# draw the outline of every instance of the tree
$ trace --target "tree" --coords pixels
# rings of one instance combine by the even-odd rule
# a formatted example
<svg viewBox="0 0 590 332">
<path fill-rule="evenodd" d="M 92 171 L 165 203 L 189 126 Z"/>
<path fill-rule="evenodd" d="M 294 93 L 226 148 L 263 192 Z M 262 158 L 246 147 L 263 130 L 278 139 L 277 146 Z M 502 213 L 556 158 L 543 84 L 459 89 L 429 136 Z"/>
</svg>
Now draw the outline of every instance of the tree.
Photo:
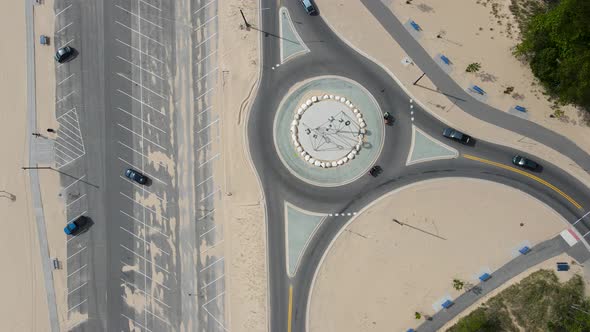
<svg viewBox="0 0 590 332">
<path fill-rule="evenodd" d="M 468 65 L 466 69 L 466 72 L 470 72 L 470 73 L 474 72 L 478 72 L 481 68 L 481 64 L 479 63 L 472 63 Z"/>
<path fill-rule="evenodd" d="M 458 291 L 462 290 L 465 284 L 464 282 L 458 279 L 453 279 L 453 287 Z"/>
<path fill-rule="evenodd" d="M 590 24 L 590 0 L 562 0 L 549 6 L 549 11 L 541 12 L 530 18 L 523 28 L 523 41 L 516 47 L 515 55 L 524 57 L 528 61 L 532 71 L 551 95 L 558 97 L 562 103 L 575 103 L 586 108 L 590 107 Z"/>
</svg>

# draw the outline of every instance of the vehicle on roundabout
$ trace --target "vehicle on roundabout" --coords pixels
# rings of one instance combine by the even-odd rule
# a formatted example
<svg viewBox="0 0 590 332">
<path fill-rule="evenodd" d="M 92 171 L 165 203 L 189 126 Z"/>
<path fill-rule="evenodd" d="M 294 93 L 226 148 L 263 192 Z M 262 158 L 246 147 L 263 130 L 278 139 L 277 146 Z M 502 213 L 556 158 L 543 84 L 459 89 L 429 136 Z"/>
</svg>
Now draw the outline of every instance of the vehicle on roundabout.
<svg viewBox="0 0 590 332">
<path fill-rule="evenodd" d="M 394 119 L 392 115 L 388 112 L 385 112 L 383 116 L 385 124 L 388 125 L 393 125 L 394 121 Z"/>
<path fill-rule="evenodd" d="M 512 163 L 517 166 L 527 169 L 531 170 L 535 170 L 539 168 L 539 164 L 532 160 L 525 157 L 519 155 L 515 155 L 512 159 Z"/>
<path fill-rule="evenodd" d="M 442 133 L 443 136 L 448 138 L 459 142 L 463 144 L 468 144 L 472 139 L 470 136 L 452 128 L 445 128 Z"/>
<path fill-rule="evenodd" d="M 313 15 L 317 14 L 317 12 L 314 5 L 313 6 L 312 0 L 300 0 L 300 1 L 303 6 L 305 10 L 309 15 Z"/>
<path fill-rule="evenodd" d="M 382 174 L 383 169 L 379 165 L 375 165 L 369 170 L 369 174 L 374 177 L 377 177 L 381 172 Z"/>
</svg>

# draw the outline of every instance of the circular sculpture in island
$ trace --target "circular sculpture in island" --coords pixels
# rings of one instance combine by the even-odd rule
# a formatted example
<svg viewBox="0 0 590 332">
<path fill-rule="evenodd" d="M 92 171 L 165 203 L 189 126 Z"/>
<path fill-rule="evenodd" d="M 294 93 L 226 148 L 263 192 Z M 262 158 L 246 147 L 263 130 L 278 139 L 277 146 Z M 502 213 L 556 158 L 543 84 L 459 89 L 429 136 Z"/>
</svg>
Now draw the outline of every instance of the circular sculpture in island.
<svg viewBox="0 0 590 332">
<path fill-rule="evenodd" d="M 328 168 L 341 166 L 354 159 L 362 147 L 367 125 L 361 113 L 351 101 L 341 96 L 324 94 L 319 96 L 313 96 L 300 105 L 294 113 L 294 118 L 290 126 L 291 140 L 297 152 L 309 164 L 317 167 Z"/>
</svg>

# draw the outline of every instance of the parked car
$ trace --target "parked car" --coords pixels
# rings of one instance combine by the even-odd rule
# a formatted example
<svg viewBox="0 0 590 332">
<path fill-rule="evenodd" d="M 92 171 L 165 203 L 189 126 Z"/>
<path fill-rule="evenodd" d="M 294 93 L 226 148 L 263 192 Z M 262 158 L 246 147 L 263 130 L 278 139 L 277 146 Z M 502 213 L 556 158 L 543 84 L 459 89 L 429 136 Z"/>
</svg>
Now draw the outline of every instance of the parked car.
<svg viewBox="0 0 590 332">
<path fill-rule="evenodd" d="M 377 177 L 382 171 L 382 170 L 381 166 L 377 165 L 375 165 L 370 169 L 369 174 L 374 177 Z"/>
<path fill-rule="evenodd" d="M 317 12 L 314 5 L 313 6 L 312 0 L 300 0 L 301 4 L 302 4 L 306 11 L 309 15 L 313 15 L 317 13 Z"/>
<path fill-rule="evenodd" d="M 512 163 L 517 166 L 527 169 L 532 170 L 536 170 L 539 166 L 537 163 L 532 160 L 519 155 L 515 155 L 512 159 Z"/>
<path fill-rule="evenodd" d="M 138 171 L 137 171 L 133 169 L 127 169 L 125 172 L 125 176 L 130 179 L 140 184 L 144 185 L 148 183 L 149 179 L 149 178 L 144 175 Z"/>
<path fill-rule="evenodd" d="M 80 216 L 73 221 L 67 224 L 65 228 L 64 229 L 64 233 L 67 235 L 75 235 L 79 233 L 84 229 L 90 225 L 90 220 L 88 217 L 84 216 Z"/>
<path fill-rule="evenodd" d="M 451 128 L 445 128 L 442 133 L 443 136 L 457 141 L 464 144 L 468 144 L 471 140 L 472 139 L 470 136 L 459 131 Z"/>
<path fill-rule="evenodd" d="M 59 63 L 63 63 L 73 55 L 73 50 L 71 47 L 67 46 L 64 47 L 60 48 L 59 48 L 56 53 L 55 56 L 55 60 Z"/>
</svg>

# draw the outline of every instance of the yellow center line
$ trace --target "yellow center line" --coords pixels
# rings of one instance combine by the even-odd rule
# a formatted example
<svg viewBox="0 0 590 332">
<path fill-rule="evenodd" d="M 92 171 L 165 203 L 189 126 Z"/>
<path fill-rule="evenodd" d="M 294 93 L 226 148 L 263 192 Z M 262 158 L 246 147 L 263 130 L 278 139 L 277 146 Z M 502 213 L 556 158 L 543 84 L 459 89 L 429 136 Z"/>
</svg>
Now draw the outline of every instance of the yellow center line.
<svg viewBox="0 0 590 332">
<path fill-rule="evenodd" d="M 548 182 L 536 176 L 522 170 L 496 162 L 481 158 L 466 154 L 463 155 L 464 158 L 484 163 L 502 168 L 523 175 L 540 183 L 555 191 L 556 192 L 567 200 L 577 208 L 582 210 L 582 206 L 578 203 L 572 198 L 556 187 Z"/>
<path fill-rule="evenodd" d="M 293 287 L 294 286 L 290 285 L 289 290 L 289 294 L 288 313 L 288 327 L 287 331 L 290 332 L 291 332 L 292 324 L 292 303 Z"/>
</svg>

